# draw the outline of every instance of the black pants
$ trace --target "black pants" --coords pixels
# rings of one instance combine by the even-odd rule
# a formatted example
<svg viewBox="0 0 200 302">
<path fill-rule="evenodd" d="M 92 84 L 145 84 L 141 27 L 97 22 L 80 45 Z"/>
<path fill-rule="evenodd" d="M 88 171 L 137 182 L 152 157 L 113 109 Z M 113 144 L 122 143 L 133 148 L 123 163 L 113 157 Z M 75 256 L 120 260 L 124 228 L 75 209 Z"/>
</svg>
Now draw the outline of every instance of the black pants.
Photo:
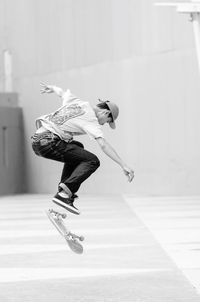
<svg viewBox="0 0 200 302">
<path fill-rule="evenodd" d="M 35 134 L 32 138 L 32 147 L 36 155 L 65 163 L 64 164 L 60 184 L 64 184 L 68 188 L 72 194 L 77 192 L 82 182 L 86 180 L 100 165 L 99 159 L 92 153 L 88 151 L 84 150 L 84 146 L 80 142 L 74 141 L 68 143 L 62 140 L 56 135 L 48 131 L 41 134 Z"/>
</svg>

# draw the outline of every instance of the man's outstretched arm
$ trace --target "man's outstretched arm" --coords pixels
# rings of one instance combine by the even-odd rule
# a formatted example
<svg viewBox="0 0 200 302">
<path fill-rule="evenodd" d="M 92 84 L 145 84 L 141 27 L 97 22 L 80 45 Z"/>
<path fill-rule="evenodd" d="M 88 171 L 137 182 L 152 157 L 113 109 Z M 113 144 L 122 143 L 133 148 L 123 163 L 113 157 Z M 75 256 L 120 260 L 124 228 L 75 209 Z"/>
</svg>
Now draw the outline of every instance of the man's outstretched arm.
<svg viewBox="0 0 200 302">
<path fill-rule="evenodd" d="M 104 153 L 119 165 L 122 169 L 124 173 L 128 179 L 129 183 L 130 182 L 133 180 L 134 176 L 134 171 L 126 165 L 123 161 L 119 156 L 112 146 L 103 138 L 97 138 L 96 140 Z"/>
<path fill-rule="evenodd" d="M 62 97 L 65 92 L 66 91 L 62 91 L 64 90 L 56 86 L 52 85 L 48 85 L 44 83 L 40 83 L 41 87 L 40 91 L 42 94 L 45 93 L 55 93 L 59 96 Z"/>
</svg>

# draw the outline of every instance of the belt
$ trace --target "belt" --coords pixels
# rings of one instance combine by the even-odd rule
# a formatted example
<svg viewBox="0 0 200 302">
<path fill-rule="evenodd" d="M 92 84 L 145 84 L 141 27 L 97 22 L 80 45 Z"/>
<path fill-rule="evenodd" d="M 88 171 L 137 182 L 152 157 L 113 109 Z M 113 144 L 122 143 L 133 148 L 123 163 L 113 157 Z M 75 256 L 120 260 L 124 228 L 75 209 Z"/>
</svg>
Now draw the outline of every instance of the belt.
<svg viewBox="0 0 200 302">
<path fill-rule="evenodd" d="M 48 131 L 45 131 L 40 133 L 36 133 L 30 138 L 34 141 L 32 142 L 38 142 L 42 140 L 42 139 L 47 140 L 48 138 L 48 141 L 51 140 L 49 141 L 54 140 L 59 140 L 60 138 L 59 136 L 47 130 Z"/>
</svg>

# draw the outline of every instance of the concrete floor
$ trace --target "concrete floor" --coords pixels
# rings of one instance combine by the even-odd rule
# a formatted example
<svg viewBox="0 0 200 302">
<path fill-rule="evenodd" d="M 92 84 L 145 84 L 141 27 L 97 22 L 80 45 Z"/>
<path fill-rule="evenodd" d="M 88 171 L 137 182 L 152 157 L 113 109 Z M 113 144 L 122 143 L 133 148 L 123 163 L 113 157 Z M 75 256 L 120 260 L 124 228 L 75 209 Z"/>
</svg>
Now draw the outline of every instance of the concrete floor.
<svg viewBox="0 0 200 302">
<path fill-rule="evenodd" d="M 45 210 L 52 206 L 48 195 L 20 195 L 0 198 L 0 302 L 49 302 L 57 300 L 71 302 L 116 302 L 120 301 L 133 302 L 200 302 L 200 296 L 197 290 L 192 284 L 161 242 L 164 235 L 168 238 L 172 238 L 170 234 L 152 233 L 154 227 L 159 228 L 155 216 L 157 209 L 151 207 L 143 200 L 143 206 L 137 199 L 127 196 L 123 198 L 119 196 L 83 196 L 76 203 L 82 212 L 79 217 L 69 213 L 68 224 L 73 231 L 85 236 L 84 249 L 84 255 L 77 255 L 70 251 L 66 243 L 46 217 Z M 174 211 L 180 216 L 180 208 Z M 155 225 L 149 225 L 150 219 Z M 154 216 L 151 220 L 151 212 Z M 163 214 L 166 210 L 167 202 Z M 181 238 L 176 234 L 176 238 Z M 174 209 L 170 208 L 171 213 Z"/>
<path fill-rule="evenodd" d="M 150 230 L 156 239 L 186 277 L 197 290 L 200 295 L 200 197 L 186 197 L 154 198 L 136 198 L 129 196 L 124 198 L 136 214 Z"/>
</svg>

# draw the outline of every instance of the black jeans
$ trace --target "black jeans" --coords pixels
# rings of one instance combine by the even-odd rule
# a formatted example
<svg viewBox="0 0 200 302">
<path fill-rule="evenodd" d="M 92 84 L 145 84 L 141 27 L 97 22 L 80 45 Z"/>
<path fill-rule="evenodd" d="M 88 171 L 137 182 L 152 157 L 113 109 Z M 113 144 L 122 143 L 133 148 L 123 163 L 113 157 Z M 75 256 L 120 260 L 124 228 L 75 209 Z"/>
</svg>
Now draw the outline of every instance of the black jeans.
<svg viewBox="0 0 200 302">
<path fill-rule="evenodd" d="M 60 181 L 60 185 L 64 184 L 70 191 L 73 194 L 77 192 L 82 182 L 86 180 L 100 165 L 100 162 L 96 155 L 90 152 L 85 150 L 83 145 L 79 142 L 75 141 L 72 141 L 68 143 L 62 140 L 56 135 L 48 131 L 41 134 L 35 134 L 32 138 L 32 147 L 36 155 L 62 162 L 64 162 L 64 165 Z"/>
</svg>

